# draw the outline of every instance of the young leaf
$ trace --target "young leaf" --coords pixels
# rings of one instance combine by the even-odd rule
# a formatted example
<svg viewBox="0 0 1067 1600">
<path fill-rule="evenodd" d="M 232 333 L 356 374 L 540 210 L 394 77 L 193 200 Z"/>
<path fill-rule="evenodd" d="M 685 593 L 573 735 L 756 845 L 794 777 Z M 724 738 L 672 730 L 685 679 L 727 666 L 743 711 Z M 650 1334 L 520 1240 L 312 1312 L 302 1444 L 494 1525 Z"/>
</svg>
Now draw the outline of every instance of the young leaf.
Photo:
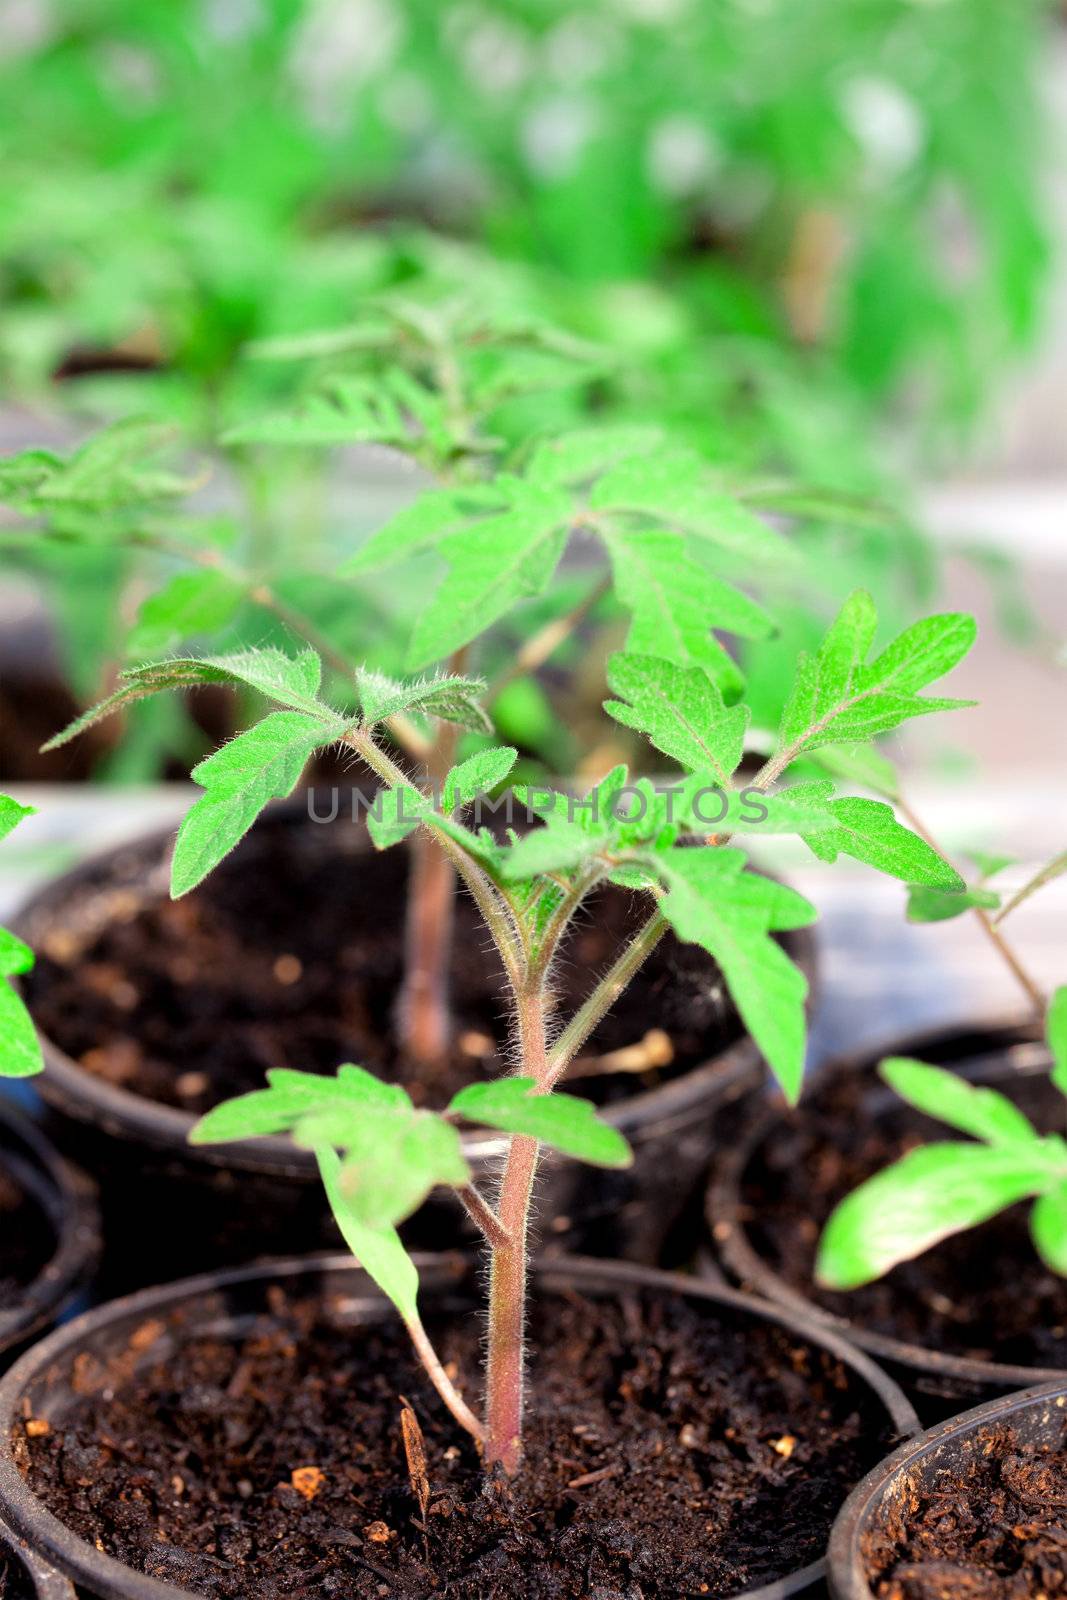
<svg viewBox="0 0 1067 1600">
<path fill-rule="evenodd" d="M 393 565 L 435 548 L 448 535 L 456 533 L 488 512 L 505 510 L 507 498 L 494 485 L 473 485 L 458 489 L 430 489 L 374 532 L 354 557 L 342 566 L 341 575 L 353 575 Z"/>
<path fill-rule="evenodd" d="M 235 426 L 222 435 L 222 443 L 228 445 L 249 443 L 300 446 L 327 446 L 350 443 L 374 443 L 401 447 L 413 444 L 415 438 L 387 384 L 378 378 L 333 375 L 288 408 Z"/>
<path fill-rule="evenodd" d="M 517 760 L 517 750 L 512 747 L 497 747 L 477 752 L 455 767 L 448 773 L 442 788 L 441 803 L 443 812 L 449 813 L 469 804 L 478 796 L 485 794 L 504 782 Z"/>
<path fill-rule="evenodd" d="M 569 532 L 573 506 L 568 495 L 515 479 L 508 509 L 440 540 L 438 548 L 450 566 L 447 576 L 418 618 L 407 657 L 414 671 L 447 655 L 479 635 L 520 600 L 541 593 L 548 584 L 561 557 Z"/>
<path fill-rule="evenodd" d="M 160 469 L 154 462 L 160 451 L 170 444 L 174 434 L 169 426 L 144 418 L 127 418 L 101 430 L 65 459 L 44 451 L 28 451 L 5 462 L 0 473 L 0 496 L 27 514 L 67 511 L 98 513 L 142 506 L 158 500 L 185 494 L 193 485 L 193 481 Z"/>
<path fill-rule="evenodd" d="M 950 920 L 976 908 L 991 910 L 1000 905 L 1000 897 L 997 892 L 979 887 L 965 888 L 961 891 L 912 885 L 909 890 L 907 920 L 914 923 L 932 923 Z"/>
<path fill-rule="evenodd" d="M 541 441 L 534 450 L 528 468 L 529 476 L 546 485 L 558 487 L 583 483 L 600 476 L 621 461 L 635 457 L 649 457 L 664 441 L 661 429 L 639 425 L 621 425 L 582 428 Z"/>
<path fill-rule="evenodd" d="M 1055 1273 L 1067 1277 L 1067 1180 L 1037 1198 L 1030 1214 L 1030 1230 L 1035 1247 L 1045 1264 Z"/>
<path fill-rule="evenodd" d="M 984 1221 L 1018 1201 L 1040 1193 L 1057 1179 L 1054 1167 L 1038 1142 L 993 1146 L 945 1142 L 917 1148 L 857 1188 L 833 1211 L 821 1238 L 816 1265 L 816 1280 L 826 1288 L 847 1290 L 875 1280 L 900 1262 L 911 1259 L 945 1238 Z M 1067 1179 L 1067 1158 L 1062 1175 Z"/>
<path fill-rule="evenodd" d="M 35 814 L 36 807 L 20 804 L 8 796 L 0 794 L 0 840 L 6 838 L 23 819 L 30 815 Z"/>
<path fill-rule="evenodd" d="M 432 800 L 410 785 L 379 789 L 373 806 L 367 813 L 367 827 L 372 842 L 379 851 L 390 848 L 409 836 L 424 821 L 428 821 L 432 808 Z"/>
<path fill-rule="evenodd" d="M 172 860 L 171 895 L 177 899 L 193 888 L 236 846 L 271 799 L 287 797 L 297 785 L 310 755 L 340 738 L 348 725 L 344 718 L 277 710 L 228 742 L 193 769 L 192 778 L 206 790 L 186 815 L 179 829 Z"/>
<path fill-rule="evenodd" d="M 962 613 L 929 617 L 908 628 L 870 664 L 865 664 L 877 624 L 873 601 L 864 590 L 850 595 L 815 655 L 801 655 L 793 688 L 785 706 L 778 735 L 779 769 L 805 752 L 827 744 L 860 743 L 890 730 L 911 717 L 967 705 L 973 702 L 921 697 L 917 691 L 952 669 L 970 649 L 976 634 L 974 619 Z"/>
<path fill-rule="evenodd" d="M 447 1111 L 474 1123 L 509 1133 L 527 1135 L 563 1153 L 590 1164 L 612 1168 L 631 1166 L 634 1155 L 622 1134 L 598 1117 L 594 1103 L 568 1094 L 535 1092 L 535 1080 L 527 1076 L 469 1085 L 454 1097 Z"/>
<path fill-rule="evenodd" d="M 345 1189 L 341 1159 L 333 1148 L 324 1145 L 314 1151 L 329 1205 L 346 1244 L 361 1267 L 394 1305 L 406 1323 L 413 1322 L 417 1316 L 418 1273 L 415 1264 L 405 1249 L 394 1227 L 371 1229 L 361 1221 Z"/>
<path fill-rule="evenodd" d="M 815 920 L 816 910 L 800 897 L 753 873 L 743 872 L 744 856 L 735 850 L 675 848 L 648 857 L 668 891 L 660 903 L 663 912 L 681 939 L 702 945 L 716 961 L 741 1016 L 791 1103 L 799 1097 L 804 1064 L 806 979 L 770 934 L 774 930 Z"/>
<path fill-rule="evenodd" d="M 645 734 L 653 746 L 691 771 L 714 773 L 716 781 L 725 786 L 741 761 L 748 718 L 747 709 L 742 706 L 726 707 L 718 686 L 703 668 L 683 668 L 653 656 L 617 654 L 610 659 L 607 676 L 610 687 L 627 701 L 607 700 L 603 706 L 616 720 Z"/>
<path fill-rule="evenodd" d="M 62 746 L 90 727 L 130 703 L 166 690 L 183 689 L 206 683 L 244 683 L 287 708 L 329 717 L 334 715 L 317 698 L 321 677 L 321 662 L 315 652 L 307 649 L 294 658 L 270 646 L 216 657 L 177 658 L 123 670 L 121 688 L 76 719 L 41 748 L 46 752 Z"/>
<path fill-rule="evenodd" d="M 1046 1020 L 1046 1036 L 1053 1063 L 1051 1077 L 1054 1084 L 1063 1094 L 1067 1095 L 1067 984 L 1055 989 L 1049 1002 Z"/>
<path fill-rule="evenodd" d="M 920 837 L 897 821 L 890 806 L 884 802 L 855 797 L 844 797 L 828 801 L 827 809 L 833 825 L 804 837 L 808 846 L 819 859 L 831 863 L 844 854 L 909 883 L 956 891 L 965 890 L 964 881 L 950 864 Z"/>
<path fill-rule="evenodd" d="M 739 669 L 711 630 L 718 628 L 751 638 L 764 637 L 773 627 L 766 613 L 737 589 L 715 577 L 689 555 L 681 535 L 659 528 L 612 530 L 606 536 L 618 598 L 633 616 L 626 642 L 627 654 L 660 656 L 684 667 L 702 667 L 724 691 L 739 692 L 743 682 Z"/>
<path fill-rule="evenodd" d="M 401 712 L 418 711 L 481 732 L 492 732 L 492 724 L 478 702 L 486 687 L 484 680 L 457 676 L 442 676 L 407 684 L 362 667 L 357 675 L 363 721 L 368 725 L 379 723 Z"/>
<path fill-rule="evenodd" d="M 927 1065 L 911 1059 L 894 1057 L 885 1059 L 879 1066 L 880 1075 L 898 1095 L 917 1110 L 987 1143 L 997 1145 L 1033 1141 L 1039 1137 L 1036 1129 L 1010 1099 L 994 1090 L 973 1085 L 951 1070 Z"/>
</svg>

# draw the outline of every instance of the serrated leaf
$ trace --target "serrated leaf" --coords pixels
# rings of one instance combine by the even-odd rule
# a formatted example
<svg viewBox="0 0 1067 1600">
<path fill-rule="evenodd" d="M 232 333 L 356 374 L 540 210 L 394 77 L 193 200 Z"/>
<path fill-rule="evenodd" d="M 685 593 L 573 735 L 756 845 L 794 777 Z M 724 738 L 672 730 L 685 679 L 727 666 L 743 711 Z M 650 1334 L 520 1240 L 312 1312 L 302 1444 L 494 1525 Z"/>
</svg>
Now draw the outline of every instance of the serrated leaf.
<svg viewBox="0 0 1067 1600">
<path fill-rule="evenodd" d="M 317 698 L 321 677 L 321 662 L 315 652 L 307 649 L 294 658 L 270 646 L 221 656 L 177 658 L 126 669 L 121 673 L 121 687 L 75 720 L 41 747 L 44 752 L 60 747 L 90 727 L 131 703 L 163 691 L 184 689 L 207 683 L 244 683 L 285 707 L 313 714 L 334 715 Z"/>
<path fill-rule="evenodd" d="M 125 645 L 126 654 L 141 657 L 157 654 L 198 635 L 215 631 L 225 626 L 234 618 L 245 596 L 245 586 L 221 571 L 209 569 L 175 576 L 161 590 L 144 601 Z"/>
<path fill-rule="evenodd" d="M 1048 1267 L 1057 1274 L 1067 1277 L 1067 1180 L 1049 1190 L 1037 1199 L 1030 1213 L 1030 1231 L 1037 1252 Z"/>
<path fill-rule="evenodd" d="M 1050 998 L 1046 1019 L 1046 1036 L 1053 1063 L 1051 1075 L 1052 1081 L 1063 1094 L 1067 1095 L 1067 984 L 1057 988 Z"/>
<path fill-rule="evenodd" d="M 412 683 L 404 683 L 361 667 L 357 673 L 360 701 L 364 721 L 369 725 L 379 723 L 401 712 L 418 711 L 481 732 L 492 732 L 492 724 L 478 702 L 486 688 L 485 680 L 458 676 L 441 676 Z"/>
<path fill-rule="evenodd" d="M 395 1228 L 370 1229 L 361 1221 L 344 1187 L 341 1161 L 336 1151 L 327 1146 L 314 1151 L 329 1205 L 346 1244 L 361 1267 L 394 1305 L 407 1324 L 417 1320 L 418 1272 L 414 1262 L 405 1249 Z"/>
<path fill-rule="evenodd" d="M 343 575 L 357 574 L 396 564 L 434 548 L 447 536 L 471 524 L 488 513 L 501 511 L 507 504 L 507 497 L 493 485 L 476 485 L 459 489 L 430 489 L 373 533 L 356 555 L 340 568 Z"/>
<path fill-rule="evenodd" d="M 440 540 L 437 547 L 449 566 L 448 573 L 415 625 L 407 655 L 413 671 L 444 657 L 480 635 L 520 600 L 542 593 L 556 569 L 569 534 L 572 509 L 568 495 L 517 480 L 508 510 Z"/>
<path fill-rule="evenodd" d="M 1035 1141 L 1033 1146 L 938 1143 L 916 1149 L 860 1186 L 834 1209 L 821 1238 L 816 1265 L 816 1280 L 826 1288 L 847 1290 L 875 1280 L 900 1262 L 914 1258 L 945 1238 L 987 1220 L 1018 1201 L 1041 1192 L 1055 1179 L 1054 1167 Z"/>
<path fill-rule="evenodd" d="M 796 552 L 786 539 L 719 485 L 704 460 L 694 451 L 674 449 L 624 460 L 601 477 L 590 495 L 590 506 L 599 511 L 637 513 L 686 532 L 751 563 L 796 564 Z"/>
<path fill-rule="evenodd" d="M 442 788 L 441 804 L 444 812 L 452 812 L 471 803 L 476 797 L 490 792 L 507 778 L 517 759 L 517 750 L 511 747 L 495 747 L 476 753 L 450 770 Z"/>
<path fill-rule="evenodd" d="M 305 1115 L 342 1103 L 351 1108 L 404 1108 L 411 1103 L 401 1087 L 383 1082 L 361 1067 L 344 1063 L 333 1077 L 288 1069 L 269 1069 L 266 1075 L 268 1087 L 233 1098 L 205 1113 L 189 1132 L 189 1142 L 196 1145 L 227 1142 L 272 1135 L 291 1130 Z"/>
<path fill-rule="evenodd" d="M 921 697 L 917 692 L 958 664 L 974 642 L 975 620 L 964 614 L 933 616 L 916 623 L 897 638 L 871 664 L 865 664 L 877 624 L 873 601 L 865 591 L 855 591 L 846 601 L 816 654 L 800 656 L 793 688 L 785 706 L 778 735 L 778 748 L 789 760 L 824 745 L 860 743 L 888 731 L 912 717 L 971 704 L 963 701 Z"/>
<path fill-rule="evenodd" d="M 684 540 L 679 534 L 657 529 L 610 530 L 605 537 L 611 559 L 616 595 L 633 617 L 626 642 L 626 654 L 662 657 L 682 667 L 702 667 L 724 692 L 737 693 L 743 685 L 742 673 L 711 630 L 718 628 L 744 637 L 763 638 L 772 628 L 768 616 L 736 588 L 712 576 L 688 554 Z"/>
<path fill-rule="evenodd" d="M 994 910 L 1000 903 L 1000 896 L 994 891 L 976 887 L 956 891 L 913 885 L 909 890 L 907 920 L 916 923 L 934 923 L 953 919 L 972 909 Z"/>
<path fill-rule="evenodd" d="M 883 1060 L 879 1067 L 880 1076 L 902 1099 L 921 1112 L 991 1145 L 1032 1141 L 1039 1137 L 1036 1129 L 1012 1101 L 997 1091 L 974 1085 L 948 1069 L 926 1065 L 913 1059 L 892 1057 Z"/>
<path fill-rule="evenodd" d="M 884 802 L 857 797 L 844 797 L 827 802 L 827 809 L 834 825 L 804 837 L 813 854 L 823 861 L 834 862 L 839 854 L 844 854 L 908 883 L 956 891 L 965 890 L 964 881 L 950 864 L 924 840 L 896 820 L 890 806 Z"/>
<path fill-rule="evenodd" d="M 206 790 L 188 812 L 179 829 L 172 860 L 171 897 L 179 898 L 198 884 L 233 849 L 271 799 L 287 797 L 295 787 L 311 754 L 340 738 L 348 725 L 344 718 L 278 710 L 237 736 L 193 769 L 192 778 Z"/>
<path fill-rule="evenodd" d="M 615 654 L 608 663 L 608 685 L 629 704 L 609 699 L 604 708 L 618 721 L 645 734 L 653 746 L 691 771 L 712 772 L 718 781 L 725 784 L 740 764 L 748 721 L 748 710 L 742 706 L 727 707 L 718 686 L 701 667 L 686 668 L 654 656 Z"/>
<path fill-rule="evenodd" d="M 101 430 L 66 458 L 44 451 L 28 451 L 5 462 L 0 470 L 0 496 L 26 513 L 47 513 L 69 511 L 97 513 L 140 506 L 187 493 L 193 482 L 156 467 L 153 459 L 173 441 L 173 430 L 167 425 L 143 418 L 128 418 Z"/>
<path fill-rule="evenodd" d="M 660 903 L 664 914 L 682 940 L 702 945 L 717 962 L 738 1011 L 788 1098 L 794 1103 L 799 1094 L 804 1067 L 806 979 L 770 934 L 774 928 L 799 925 L 795 919 L 803 906 L 807 922 L 815 919 L 816 911 L 799 896 L 754 873 L 743 872 L 744 856 L 734 850 L 673 848 L 649 857 L 667 891 Z"/>
<path fill-rule="evenodd" d="M 616 814 L 616 805 L 627 776 L 626 767 L 619 767 L 583 796 L 576 798 L 557 791 L 538 791 L 521 786 L 516 792 L 519 799 L 542 818 L 542 825 L 519 837 L 501 854 L 499 867 L 501 878 L 511 883 L 528 882 L 541 875 L 569 872 L 621 839 L 624 830 L 621 820 Z"/>
<path fill-rule="evenodd" d="M 430 799 L 410 785 L 379 789 L 372 807 L 367 814 L 367 826 L 372 842 L 379 851 L 390 848 L 409 836 L 427 817 L 431 809 Z"/>
<path fill-rule="evenodd" d="M 634 1156 L 622 1133 L 598 1117 L 594 1103 L 565 1093 L 537 1093 L 535 1080 L 527 1076 L 471 1085 L 459 1092 L 450 1103 L 449 1112 L 479 1125 L 514 1134 L 525 1135 L 586 1163 L 611 1168 L 631 1166 Z"/>
<path fill-rule="evenodd" d="M 29 805 L 23 805 L 8 796 L 0 794 L 0 841 L 6 838 L 22 820 L 36 812 L 36 808 Z"/>
<path fill-rule="evenodd" d="M 414 436 L 388 384 L 383 379 L 357 376 L 332 376 L 288 407 L 234 426 L 222 435 L 222 443 L 228 445 L 249 443 L 300 446 L 326 446 L 356 443 L 373 443 L 403 447 L 414 442 Z"/>
</svg>

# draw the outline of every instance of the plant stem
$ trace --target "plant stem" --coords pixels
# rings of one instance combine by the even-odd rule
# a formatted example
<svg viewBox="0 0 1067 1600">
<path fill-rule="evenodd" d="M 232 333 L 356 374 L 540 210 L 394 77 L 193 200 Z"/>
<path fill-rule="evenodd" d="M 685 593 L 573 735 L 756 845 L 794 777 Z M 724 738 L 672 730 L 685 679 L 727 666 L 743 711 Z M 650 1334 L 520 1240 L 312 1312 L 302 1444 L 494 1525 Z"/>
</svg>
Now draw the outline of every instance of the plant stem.
<svg viewBox="0 0 1067 1600">
<path fill-rule="evenodd" d="M 989 941 L 1024 992 L 1038 1019 L 1043 1021 L 1047 1000 L 1039 985 L 1028 972 L 1014 949 L 984 907 L 972 907 L 973 912 Z M 901 794 L 897 798 L 897 808 L 919 836 L 941 856 L 945 854 L 908 801 Z"/>
<path fill-rule="evenodd" d="M 486 696 L 487 703 L 491 703 L 515 679 L 538 670 L 564 641 L 572 635 L 602 598 L 610 591 L 610 580 L 605 577 L 597 583 L 584 599 L 563 616 L 552 620 L 530 637 L 517 653 L 512 663 L 490 683 Z"/>
<path fill-rule="evenodd" d="M 416 1314 L 411 1320 L 405 1319 L 405 1324 L 417 1354 L 426 1372 L 444 1403 L 458 1423 L 480 1443 L 485 1437 L 484 1427 L 459 1394 L 445 1370 L 430 1341 L 420 1320 Z"/>
<path fill-rule="evenodd" d="M 451 1038 L 451 1020 L 448 995 L 448 980 L 454 928 L 456 872 L 439 839 L 430 829 L 420 828 L 411 840 L 411 875 L 407 899 L 405 934 L 405 968 L 399 1003 L 399 1033 L 402 1048 L 413 1062 L 432 1069 L 446 1058 Z M 454 723 L 440 722 L 427 759 L 428 777 L 435 793 L 454 763 L 459 730 Z M 466 648 L 456 651 L 449 664 L 449 671 L 460 676 L 466 668 Z"/>
<path fill-rule="evenodd" d="M 631 981 L 667 930 L 667 922 L 658 909 L 620 954 L 564 1030 L 549 1053 L 544 1087 L 551 1089 L 563 1076 L 570 1062 Z"/>
<path fill-rule="evenodd" d="M 496 1214 L 473 1184 L 469 1184 L 454 1191 L 469 1216 L 482 1233 L 489 1245 L 495 1247 L 506 1247 L 511 1241 L 510 1235 Z"/>
<path fill-rule="evenodd" d="M 509 1235 L 508 1242 L 494 1247 L 491 1257 L 486 1384 L 485 1467 L 498 1467 L 511 1477 L 521 1465 L 524 1382 L 524 1332 L 526 1296 L 528 1219 L 539 1148 L 536 1140 L 522 1134 L 512 1137 L 501 1185 L 496 1214 Z M 516 1007 L 523 1075 L 532 1076 L 540 1088 L 547 1087 L 548 1063 L 545 1024 L 545 996 L 542 982 L 525 980 L 516 993 Z"/>
</svg>

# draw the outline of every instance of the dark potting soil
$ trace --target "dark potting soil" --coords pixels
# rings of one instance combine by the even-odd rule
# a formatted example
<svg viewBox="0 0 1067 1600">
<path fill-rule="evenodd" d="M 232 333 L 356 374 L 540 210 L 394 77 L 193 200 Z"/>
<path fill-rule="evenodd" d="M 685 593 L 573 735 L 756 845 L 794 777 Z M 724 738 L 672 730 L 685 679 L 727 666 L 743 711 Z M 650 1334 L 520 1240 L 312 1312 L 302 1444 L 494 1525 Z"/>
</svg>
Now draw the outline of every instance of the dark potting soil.
<svg viewBox="0 0 1067 1600">
<path fill-rule="evenodd" d="M 265 1070 L 281 1066 L 328 1074 L 349 1060 L 407 1086 L 413 1097 L 438 1103 L 474 1079 L 499 1076 L 507 1050 L 503 980 L 496 954 L 466 894 L 459 895 L 452 973 L 456 1047 L 435 1080 L 398 1057 L 393 1023 L 402 970 L 401 922 L 408 856 L 400 847 L 380 854 L 369 848 L 365 829 L 342 817 L 330 825 L 266 819 L 201 887 L 177 903 L 167 899 L 165 874 L 158 873 L 154 893 L 105 891 L 109 917 L 93 916 L 92 898 L 38 942 L 38 964 L 25 983 L 36 1021 L 57 1044 L 94 1074 L 150 1100 L 200 1113 L 231 1095 L 262 1086 Z M 740 1036 L 740 1024 L 710 957 L 668 936 L 586 1048 L 593 1056 L 640 1043 L 653 1028 L 669 1034 L 670 1072 L 704 1061 Z M 625 939 L 647 916 L 647 899 L 609 888 L 596 898 L 574 931 L 555 981 L 563 1014 L 578 1006 Z M 601 1101 L 636 1092 L 659 1075 L 654 1071 L 582 1077 L 578 1091 Z"/>
<path fill-rule="evenodd" d="M 15 1173 L 4 1169 L 4 1153 L 0 1147 L 0 1311 L 8 1306 L 48 1263 L 55 1249 L 55 1240 L 52 1229 L 38 1201 L 20 1184 Z"/>
<path fill-rule="evenodd" d="M 47 1432 L 17 1426 L 15 1453 L 36 1494 L 77 1534 L 135 1569 L 217 1600 L 361 1600 L 365 1597 L 462 1600 L 725 1596 L 800 1568 L 822 1554 L 832 1518 L 850 1487 L 887 1450 L 889 1425 L 870 1394 L 831 1356 L 773 1326 L 675 1297 L 628 1294 L 606 1300 L 547 1294 L 531 1308 L 533 1361 L 526 1466 L 511 1486 L 484 1488 L 476 1454 L 423 1377 L 397 1322 L 341 1329 L 323 1299 L 288 1300 L 274 1289 L 273 1312 L 236 1340 L 202 1336 L 152 1355 L 165 1327 L 149 1321 L 108 1364 L 83 1354 L 74 1371 L 77 1399 Z M 448 1317 L 427 1323 L 444 1359 L 471 1395 L 480 1354 L 480 1321 L 457 1295 Z M 409 1470 L 401 1435 L 401 1395 L 411 1404 L 423 1436 L 425 1478 Z"/>
<path fill-rule="evenodd" d="M 1067 1367 L 1067 1281 L 1042 1266 L 1028 1234 L 1028 1205 L 1016 1206 L 988 1222 L 945 1241 L 871 1285 L 844 1294 L 815 1288 L 813 1272 L 818 1237 L 835 1204 L 861 1182 L 921 1142 L 954 1136 L 942 1125 L 920 1115 L 887 1093 L 875 1117 L 864 1102 L 873 1089 L 870 1074 L 857 1073 L 808 1092 L 797 1111 L 782 1119 L 748 1166 L 741 1190 L 748 1236 L 758 1254 L 788 1283 L 830 1310 L 871 1331 L 960 1356 L 1028 1366 Z M 1044 1077 L 1017 1076 L 1007 1091 L 1042 1132 L 1062 1131 L 1063 1100 Z"/>
<path fill-rule="evenodd" d="M 33 1582 L 22 1564 L 1 1540 L 0 1543 L 0 1600 L 35 1600 L 36 1592 Z"/>
<path fill-rule="evenodd" d="M 1067 1594 L 1067 1440 L 1058 1447 L 1021 1440 L 1011 1427 L 984 1429 L 970 1445 L 957 1471 L 939 1470 L 934 1487 L 906 1481 L 884 1511 L 881 1522 L 863 1540 L 863 1556 L 869 1582 L 875 1594 L 888 1600 L 1050 1600 Z"/>
</svg>

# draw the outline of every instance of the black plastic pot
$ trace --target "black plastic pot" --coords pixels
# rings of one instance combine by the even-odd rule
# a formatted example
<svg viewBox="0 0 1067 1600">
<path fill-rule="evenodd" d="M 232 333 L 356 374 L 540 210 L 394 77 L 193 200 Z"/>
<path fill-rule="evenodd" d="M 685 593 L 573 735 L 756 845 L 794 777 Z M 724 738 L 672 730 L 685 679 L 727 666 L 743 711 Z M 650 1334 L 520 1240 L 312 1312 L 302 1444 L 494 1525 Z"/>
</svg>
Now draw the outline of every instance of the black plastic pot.
<svg viewBox="0 0 1067 1600">
<path fill-rule="evenodd" d="M 986 1403 L 933 1428 L 902 1445 L 863 1480 L 848 1497 L 834 1525 L 828 1550 L 829 1584 L 834 1600 L 874 1600 L 864 1553 L 865 1542 L 889 1511 L 906 1521 L 906 1495 L 935 1489 L 941 1475 L 958 1472 L 984 1446 L 980 1436 L 989 1428 L 1009 1424 L 1023 1443 L 1060 1444 L 1067 1435 L 1067 1384 L 1060 1382 L 1033 1387 Z"/>
<path fill-rule="evenodd" d="M 352 1258 L 321 1255 L 197 1277 L 170 1286 L 144 1291 L 100 1308 L 63 1327 L 26 1354 L 0 1383 L 0 1512 L 34 1550 L 73 1579 L 81 1592 L 107 1600 L 178 1600 L 187 1593 L 122 1565 L 68 1531 L 30 1490 L 17 1467 L 12 1442 L 12 1425 L 28 1413 L 60 1427 L 69 1398 L 73 1362 L 130 1347 L 130 1337 L 149 1320 L 154 1328 L 150 1357 L 159 1360 L 161 1337 L 176 1341 L 210 1329 L 213 1335 L 239 1334 L 271 1311 L 271 1286 L 303 1284 L 335 1298 L 333 1311 L 355 1326 L 392 1311 Z M 734 1290 L 711 1286 L 686 1277 L 628 1264 L 562 1257 L 534 1268 L 540 1290 L 600 1294 L 639 1288 L 657 1290 L 779 1325 L 800 1339 L 835 1356 L 869 1391 L 897 1436 L 911 1437 L 919 1425 L 913 1409 L 894 1382 L 874 1363 L 834 1333 L 805 1316 L 765 1304 Z M 446 1300 L 478 1269 L 467 1257 L 438 1255 L 418 1257 L 423 1301 L 435 1296 Z M 781 1600 L 808 1592 L 824 1578 L 824 1560 L 745 1593 L 748 1600 Z"/>
<path fill-rule="evenodd" d="M 21 1568 L 28 1577 L 32 1591 L 39 1600 L 75 1600 L 75 1592 L 71 1582 L 31 1551 L 23 1541 L 0 1525 L 0 1555 L 7 1563 Z"/>
<path fill-rule="evenodd" d="M 0 1306 L 0 1366 L 5 1365 L 35 1336 L 47 1329 L 72 1305 L 93 1279 L 101 1248 L 100 1224 L 95 1187 L 84 1174 L 64 1162 L 38 1128 L 5 1100 L 0 1100 L 0 1165 L 43 1214 L 54 1243 L 52 1253 L 38 1274 L 8 1303 Z"/>
<path fill-rule="evenodd" d="M 111 1292 L 122 1292 L 195 1270 L 338 1244 L 323 1205 L 312 1155 L 276 1138 L 214 1147 L 190 1147 L 186 1141 L 195 1116 L 106 1083 L 43 1037 L 47 1070 L 40 1082 L 58 1141 L 89 1169 L 101 1173 L 108 1253 L 104 1278 Z M 538 1188 L 542 1247 L 675 1265 L 689 1254 L 699 1230 L 701 1196 L 722 1110 L 759 1082 L 763 1069 L 758 1050 L 747 1034 L 706 1062 L 609 1104 L 603 1113 L 633 1144 L 637 1161 L 627 1172 L 605 1173 L 548 1157 Z M 171 834 L 159 832 L 83 863 L 31 898 L 18 917 L 18 932 L 40 951 L 55 930 L 99 926 L 137 897 L 166 897 Z M 410 1246 L 423 1249 L 451 1248 L 464 1227 L 449 1201 L 429 1204 L 408 1229 Z M 464 1148 L 477 1174 L 494 1169 L 504 1148 L 502 1141 L 467 1137 Z M 790 955 L 810 974 L 814 944 L 807 929 L 783 936 Z M 279 815 L 309 827 L 303 807 Z M 674 1233 L 687 1241 L 672 1251 Z M 150 1216 L 151 1236 L 141 1231 Z M 367 911 L 380 918 L 380 904 Z"/>
<path fill-rule="evenodd" d="M 873 1356 L 895 1376 L 928 1422 L 958 1413 L 964 1406 L 1038 1382 L 1066 1377 L 1057 1367 L 1024 1366 L 959 1356 L 885 1335 L 822 1308 L 783 1279 L 755 1250 L 746 1224 L 752 1220 L 741 1194 L 745 1172 L 757 1151 L 775 1136 L 785 1114 L 780 1106 L 772 1106 L 750 1124 L 734 1146 L 720 1154 L 707 1195 L 706 1218 L 714 1250 L 736 1282 L 775 1303 L 810 1316 L 838 1330 L 854 1344 Z M 974 1029 L 948 1029 L 895 1042 L 892 1047 L 835 1063 L 816 1075 L 820 1087 L 838 1075 L 869 1074 L 871 1119 L 897 1098 L 873 1073 L 878 1062 L 888 1054 L 915 1057 L 932 1064 L 958 1068 L 966 1078 L 1011 1092 L 1011 1079 L 1047 1074 L 1050 1060 L 1035 1026 L 1027 1023 L 1009 1023 Z M 804 1117 L 804 1098 L 794 1116 Z"/>
</svg>

